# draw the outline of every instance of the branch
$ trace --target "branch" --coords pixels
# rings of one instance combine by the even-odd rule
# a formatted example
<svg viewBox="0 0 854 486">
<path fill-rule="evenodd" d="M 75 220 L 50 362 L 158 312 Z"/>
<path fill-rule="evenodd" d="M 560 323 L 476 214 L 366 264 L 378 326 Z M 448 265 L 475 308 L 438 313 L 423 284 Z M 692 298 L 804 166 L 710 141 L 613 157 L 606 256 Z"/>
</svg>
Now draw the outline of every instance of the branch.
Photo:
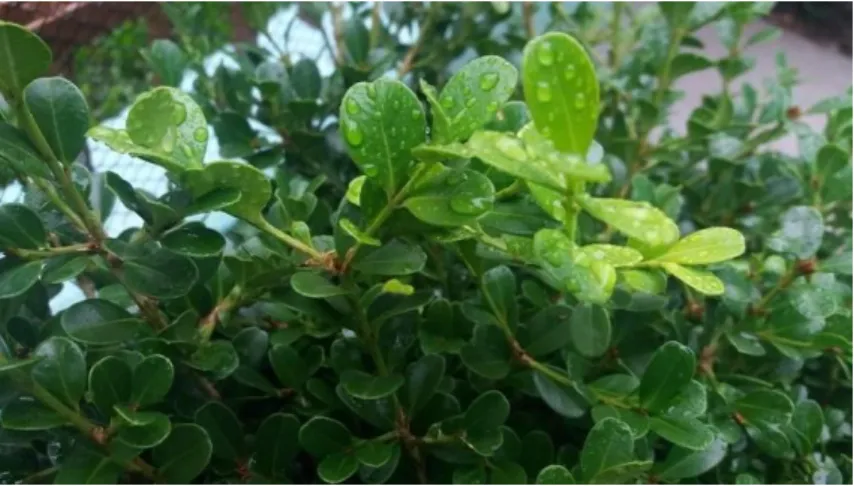
<svg viewBox="0 0 854 486">
<path fill-rule="evenodd" d="M 333 35 L 336 47 L 335 56 L 336 64 L 343 65 L 344 61 L 343 57 L 345 50 L 345 44 L 343 34 L 343 25 L 341 10 L 341 5 L 337 3 L 331 3 L 330 9 L 332 20 Z"/>
<path fill-rule="evenodd" d="M 533 18 L 533 8 L 534 6 L 532 2 L 523 2 L 522 9 L 523 7 L 523 18 L 524 24 L 528 38 L 532 38 L 536 36 Z"/>
<path fill-rule="evenodd" d="M 431 30 L 436 20 L 437 8 L 436 4 L 431 4 L 426 17 L 419 29 L 419 35 L 415 43 L 411 47 L 405 56 L 403 61 L 398 71 L 398 77 L 402 77 L 411 70 L 413 61 L 418 54 L 427 38 L 427 33 Z"/>
</svg>

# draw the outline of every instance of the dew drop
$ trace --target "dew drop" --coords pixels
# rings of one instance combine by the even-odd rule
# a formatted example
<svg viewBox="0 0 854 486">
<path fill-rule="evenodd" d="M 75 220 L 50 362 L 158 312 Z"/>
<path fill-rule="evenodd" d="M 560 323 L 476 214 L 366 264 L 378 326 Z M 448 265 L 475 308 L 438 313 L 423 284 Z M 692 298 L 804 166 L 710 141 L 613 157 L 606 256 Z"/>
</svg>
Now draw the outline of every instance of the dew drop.
<svg viewBox="0 0 854 486">
<path fill-rule="evenodd" d="M 488 206 L 488 199 L 471 194 L 469 191 L 459 191 L 451 196 L 450 202 L 450 206 L 453 211 L 460 214 L 469 215 L 474 215 L 479 214 L 486 210 Z"/>
<path fill-rule="evenodd" d="M 376 89 L 372 84 L 368 84 L 366 91 L 367 94 L 370 99 L 375 100 L 377 95 L 376 93 Z"/>
<path fill-rule="evenodd" d="M 546 42 L 540 45 L 538 49 L 537 55 L 537 59 L 542 66 L 551 66 L 554 62 L 554 52 L 550 43 Z"/>
<path fill-rule="evenodd" d="M 466 181 L 468 177 L 465 173 L 466 172 L 458 171 L 450 174 L 447 181 L 450 186 L 456 186 Z"/>
<path fill-rule="evenodd" d="M 553 112 L 549 112 L 547 116 L 548 121 L 550 122 L 554 122 L 556 117 L 555 113 Z"/>
<path fill-rule="evenodd" d="M 359 113 L 360 112 L 360 108 L 358 104 L 354 99 L 350 98 L 348 98 L 346 102 L 346 110 L 350 115 L 354 115 Z"/>
<path fill-rule="evenodd" d="M 465 102 L 465 105 L 467 108 L 471 108 L 476 102 L 475 98 L 471 97 L 468 97 Z"/>
<path fill-rule="evenodd" d="M 411 115 L 413 120 L 418 120 L 421 116 L 421 111 L 417 109 L 413 109 L 415 110 L 412 110 Z"/>
<path fill-rule="evenodd" d="M 497 112 L 499 104 L 495 101 L 492 101 L 487 104 L 487 111 L 491 113 Z"/>
<path fill-rule="evenodd" d="M 199 127 L 194 130 L 193 135 L 194 138 L 197 142 L 202 143 L 206 142 L 208 139 L 208 132 L 206 128 Z"/>
<path fill-rule="evenodd" d="M 454 102 L 453 98 L 449 95 L 446 95 L 441 98 L 440 102 L 443 107 L 447 109 L 449 109 L 453 108 L 454 104 Z"/>
<path fill-rule="evenodd" d="M 576 108 L 583 108 L 586 104 L 586 98 L 584 94 L 582 93 L 576 93 L 575 97 L 574 104 Z"/>
<path fill-rule="evenodd" d="M 541 102 L 547 102 L 552 99 L 552 95 L 551 88 L 547 82 L 542 81 L 537 83 L 536 96 L 537 100 Z"/>
<path fill-rule="evenodd" d="M 364 135 L 361 129 L 356 122 L 350 120 L 346 120 L 343 126 L 344 136 L 349 145 L 356 147 L 360 146 L 364 139 Z"/>
<path fill-rule="evenodd" d="M 370 177 L 374 177 L 378 175 L 378 169 L 376 165 L 372 164 L 365 164 L 362 168 L 362 169 L 366 176 Z"/>
<path fill-rule="evenodd" d="M 518 160 L 525 160 L 528 158 L 524 148 L 518 140 L 506 137 L 498 138 L 497 146 L 498 150 L 508 157 Z"/>
<path fill-rule="evenodd" d="M 173 124 L 178 125 L 182 124 L 186 119 L 187 115 L 187 111 L 183 104 L 176 104 L 173 108 L 171 116 L 171 120 Z"/>
<path fill-rule="evenodd" d="M 574 64 L 569 64 L 566 68 L 564 72 L 564 78 L 568 81 L 572 80 L 575 77 L 576 73 L 576 68 Z"/>
<path fill-rule="evenodd" d="M 400 101 L 398 100 L 393 100 L 392 102 L 392 106 L 394 110 L 399 110 L 400 108 Z"/>
<path fill-rule="evenodd" d="M 479 84 L 480 88 L 484 91 L 490 91 L 494 89 L 498 83 L 499 77 L 496 73 L 485 73 L 480 76 Z"/>
</svg>

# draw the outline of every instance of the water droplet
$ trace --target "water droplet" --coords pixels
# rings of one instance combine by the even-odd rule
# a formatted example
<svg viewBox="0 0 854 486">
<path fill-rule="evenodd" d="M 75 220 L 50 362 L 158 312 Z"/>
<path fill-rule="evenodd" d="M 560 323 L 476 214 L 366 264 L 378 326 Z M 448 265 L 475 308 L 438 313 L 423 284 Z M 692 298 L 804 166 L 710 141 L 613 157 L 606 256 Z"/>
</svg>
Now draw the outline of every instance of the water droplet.
<svg viewBox="0 0 854 486">
<path fill-rule="evenodd" d="M 513 138 L 506 137 L 498 138 L 497 146 L 498 150 L 510 158 L 522 161 L 527 160 L 527 155 L 520 141 Z"/>
<path fill-rule="evenodd" d="M 493 90 L 496 86 L 498 82 L 499 78 L 498 74 L 494 73 L 485 73 L 480 76 L 479 84 L 481 89 L 484 91 L 489 91 Z"/>
<path fill-rule="evenodd" d="M 471 88 L 467 85 L 463 85 L 463 93 L 466 98 L 467 96 L 467 98 L 472 96 L 472 92 Z"/>
<path fill-rule="evenodd" d="M 417 109 L 413 109 L 415 110 L 412 110 L 411 115 L 413 120 L 418 120 L 421 116 L 421 111 Z"/>
<path fill-rule="evenodd" d="M 468 177 L 465 172 L 457 171 L 450 174 L 447 180 L 448 184 L 452 186 L 458 185 L 466 181 Z"/>
<path fill-rule="evenodd" d="M 397 127 L 392 126 L 390 130 L 390 134 L 393 136 L 396 136 L 397 134 Z"/>
<path fill-rule="evenodd" d="M 345 120 L 343 127 L 344 134 L 345 138 L 349 145 L 356 147 L 361 145 L 364 139 L 364 135 L 361 129 L 355 121 L 349 120 Z"/>
<path fill-rule="evenodd" d="M 582 93 L 576 93 L 575 97 L 574 104 L 576 108 L 583 108 L 586 104 L 586 98 L 584 94 Z"/>
<path fill-rule="evenodd" d="M 574 64 L 569 64 L 566 68 L 564 72 L 564 76 L 567 81 L 571 80 L 575 77 L 576 73 L 576 68 Z"/>
<path fill-rule="evenodd" d="M 368 84 L 366 91 L 367 94 L 370 99 L 375 100 L 376 98 L 376 89 L 373 84 Z"/>
<path fill-rule="evenodd" d="M 186 119 L 187 115 L 187 111 L 183 104 L 175 104 L 172 111 L 171 120 L 173 124 L 178 125 L 182 124 Z"/>
<path fill-rule="evenodd" d="M 541 65 L 546 66 L 551 66 L 554 61 L 554 52 L 550 43 L 544 41 L 539 47 L 537 54 L 537 58 Z"/>
<path fill-rule="evenodd" d="M 450 109 L 454 107 L 454 102 L 453 98 L 449 95 L 444 95 L 446 96 L 442 96 L 440 102 L 442 106 L 446 109 Z"/>
<path fill-rule="evenodd" d="M 197 142 L 202 143 L 206 142 L 208 139 L 208 132 L 206 128 L 200 127 L 195 129 L 193 133 L 194 138 Z"/>
<path fill-rule="evenodd" d="M 488 199 L 471 194 L 469 191 L 461 191 L 452 195 L 450 201 L 450 206 L 453 211 L 460 214 L 469 215 L 476 215 L 481 213 L 488 208 Z"/>
<path fill-rule="evenodd" d="M 564 253 L 559 248 L 554 248 L 547 251 L 544 256 L 547 262 L 553 266 L 558 267 L 562 266 L 564 262 Z"/>
<path fill-rule="evenodd" d="M 372 164 L 365 164 L 362 168 L 362 169 L 366 176 L 370 177 L 374 177 L 378 175 L 378 169 L 376 165 Z"/>
<path fill-rule="evenodd" d="M 655 230 L 647 230 L 645 233 L 645 237 L 650 241 L 656 241 L 658 238 L 658 232 Z"/>
<path fill-rule="evenodd" d="M 170 128 L 164 136 L 161 141 L 161 149 L 165 152 L 170 153 L 174 150 L 175 146 L 175 140 L 176 136 L 174 128 Z"/>
<path fill-rule="evenodd" d="M 352 98 L 348 98 L 346 102 L 346 112 L 352 115 L 358 114 L 360 112 L 360 108 L 356 101 Z"/>
<path fill-rule="evenodd" d="M 393 100 L 392 102 L 392 106 L 394 110 L 399 110 L 400 108 L 400 101 L 398 100 Z"/>
<path fill-rule="evenodd" d="M 552 99 L 552 95 L 551 88 L 547 82 L 541 81 L 537 83 L 536 96 L 537 100 L 541 102 L 547 102 Z"/>
<path fill-rule="evenodd" d="M 470 97 L 465 100 L 465 105 L 467 108 L 471 108 L 476 102 L 475 98 L 471 97 Z"/>
<path fill-rule="evenodd" d="M 492 101 L 487 104 L 487 111 L 491 113 L 496 112 L 498 109 L 498 104 L 496 101 Z"/>
<path fill-rule="evenodd" d="M 185 145 L 182 145 L 181 148 L 184 155 L 189 159 L 194 159 L 193 153 L 189 146 Z"/>
<path fill-rule="evenodd" d="M 547 114 L 547 118 L 549 122 L 554 122 L 556 117 L 555 113 L 554 112 L 550 112 Z"/>
</svg>

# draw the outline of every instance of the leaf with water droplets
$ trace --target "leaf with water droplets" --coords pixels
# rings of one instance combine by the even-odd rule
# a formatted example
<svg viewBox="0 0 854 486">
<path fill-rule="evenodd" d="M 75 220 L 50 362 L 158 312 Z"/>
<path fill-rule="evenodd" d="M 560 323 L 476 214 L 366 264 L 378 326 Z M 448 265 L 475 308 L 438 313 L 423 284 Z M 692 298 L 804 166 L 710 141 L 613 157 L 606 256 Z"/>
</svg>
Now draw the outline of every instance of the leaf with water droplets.
<svg viewBox="0 0 854 486">
<path fill-rule="evenodd" d="M 458 226 L 472 223 L 492 209 L 495 191 L 492 182 L 484 175 L 472 170 L 450 169 L 443 169 L 417 186 L 403 204 L 414 216 L 430 224 L 441 226 Z"/>
<path fill-rule="evenodd" d="M 684 266 L 674 263 L 663 263 L 663 268 L 669 273 L 683 282 L 687 285 L 706 295 L 722 295 L 725 290 L 724 284 L 719 278 L 709 271 Z"/>
<path fill-rule="evenodd" d="M 427 97 L 435 117 L 432 129 L 433 141 L 440 144 L 467 140 L 473 132 L 492 120 L 501 105 L 509 99 L 515 89 L 518 79 L 518 73 L 510 63 L 497 56 L 488 55 L 478 58 L 468 63 L 449 80 L 437 98 L 434 89 Z M 426 93 L 432 89 L 422 84 L 422 89 Z"/>
<path fill-rule="evenodd" d="M 348 90 L 342 102 L 340 112 L 340 130 L 351 157 L 365 175 L 376 179 L 389 195 L 394 194 L 406 179 L 412 164 L 411 149 L 426 141 L 426 123 L 421 103 L 413 92 L 401 82 L 387 79 L 380 79 L 371 83 L 357 83 Z"/>
<path fill-rule="evenodd" d="M 338 222 L 340 228 L 343 230 L 355 240 L 360 243 L 371 246 L 381 246 L 381 241 L 361 230 L 357 225 L 347 218 L 341 218 Z"/>
<path fill-rule="evenodd" d="M 582 158 L 578 156 L 561 152 L 555 147 L 554 143 L 537 130 L 533 123 L 529 123 L 519 131 L 519 136 L 524 143 L 527 153 L 533 164 L 546 166 L 548 171 L 556 171 L 574 180 L 590 182 L 609 182 L 611 178 L 610 171 L 606 165 L 599 163 L 588 163 Z"/>
<path fill-rule="evenodd" d="M 187 170 L 181 175 L 182 183 L 191 191 L 194 196 L 198 197 L 216 189 L 231 188 L 239 190 L 241 195 L 237 201 L 226 206 L 220 210 L 254 224 L 263 224 L 263 218 L 261 213 L 271 196 L 271 188 L 269 180 L 260 170 L 250 165 L 238 162 L 228 161 L 218 161 L 209 164 L 200 169 Z"/>
<path fill-rule="evenodd" d="M 177 89 L 168 87 L 160 87 L 139 96 L 128 113 L 126 130 L 117 130 L 102 126 L 96 127 L 89 131 L 88 136 L 105 143 L 113 150 L 139 157 L 161 166 L 169 171 L 180 172 L 187 169 L 201 168 L 207 145 L 208 137 L 207 122 L 201 109 L 189 95 Z"/>
<path fill-rule="evenodd" d="M 666 289 L 667 280 L 665 275 L 659 271 L 643 269 L 627 269 L 619 272 L 620 279 L 631 289 L 637 291 L 655 295 L 663 293 Z"/>
<path fill-rule="evenodd" d="M 677 263 L 687 265 L 711 264 L 728 260 L 738 257 L 745 252 L 745 243 L 744 236 L 736 230 L 723 227 L 715 227 L 698 231 L 683 238 L 670 247 L 664 254 L 656 258 L 656 261 Z"/>
<path fill-rule="evenodd" d="M 466 146 L 460 143 L 454 142 L 445 145 L 429 144 L 422 144 L 412 149 L 412 156 L 424 162 L 440 162 L 452 159 L 469 159 L 472 155 Z"/>
<path fill-rule="evenodd" d="M 528 43 L 523 54 L 522 73 L 525 98 L 537 129 L 544 135 L 553 141 L 559 151 L 585 156 L 596 129 L 599 107 L 599 86 L 594 67 L 583 46 L 572 37 L 564 33 L 552 32 L 539 37 Z"/>
<path fill-rule="evenodd" d="M 586 212 L 595 218 L 614 227 L 618 231 L 632 238 L 654 247 L 668 245 L 679 239 L 679 230 L 675 223 L 671 220 L 661 211 L 648 203 L 617 199 L 603 198 L 594 198 L 584 194 L 576 200 Z"/>
<path fill-rule="evenodd" d="M 579 258 L 584 255 L 585 258 L 602 261 L 616 267 L 631 266 L 643 260 L 643 254 L 632 248 L 607 244 L 591 244 L 583 247 L 579 249 Z"/>
<path fill-rule="evenodd" d="M 478 131 L 473 134 L 466 144 L 473 157 L 477 157 L 485 163 L 513 176 L 562 192 L 565 190 L 565 182 L 554 169 L 541 159 L 532 159 L 529 155 L 523 142 L 512 134 L 489 131 Z"/>
</svg>

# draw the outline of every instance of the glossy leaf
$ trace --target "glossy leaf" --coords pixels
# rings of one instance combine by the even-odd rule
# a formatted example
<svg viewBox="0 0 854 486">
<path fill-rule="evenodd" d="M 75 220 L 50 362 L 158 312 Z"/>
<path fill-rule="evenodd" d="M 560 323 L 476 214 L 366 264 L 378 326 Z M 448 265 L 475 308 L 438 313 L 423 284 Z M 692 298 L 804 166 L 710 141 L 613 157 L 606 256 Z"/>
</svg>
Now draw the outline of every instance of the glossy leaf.
<svg viewBox="0 0 854 486">
<path fill-rule="evenodd" d="M 415 217 L 427 223 L 440 226 L 457 226 L 471 224 L 493 208 L 495 190 L 491 181 L 483 175 L 475 171 L 450 169 L 438 172 L 420 184 L 412 191 L 403 204 Z"/>
<path fill-rule="evenodd" d="M 142 94 L 136 100 L 128 113 L 126 133 L 133 145 L 155 153 L 164 159 L 169 160 L 169 164 L 161 164 L 168 170 L 200 168 L 207 148 L 208 133 L 206 120 L 202 111 L 189 95 L 177 89 L 168 87 L 159 87 Z M 117 149 L 107 142 L 115 150 Z"/>
<path fill-rule="evenodd" d="M 171 430 L 171 424 L 169 418 L 164 414 L 157 412 L 132 412 L 126 409 L 125 413 L 119 413 L 119 415 L 127 424 L 120 429 L 116 439 L 127 446 L 139 449 L 145 449 L 154 447 L 166 440 Z M 117 412 L 119 407 L 113 407 Z"/>
<path fill-rule="evenodd" d="M 411 149 L 425 141 L 426 133 L 426 124 L 423 109 L 415 94 L 401 82 L 387 79 L 380 79 L 371 83 L 357 83 L 348 90 L 341 103 L 340 116 L 341 132 L 351 157 L 367 177 L 377 179 L 389 196 L 401 187 L 411 166 Z"/>
<path fill-rule="evenodd" d="M 105 247 L 112 253 L 122 259 L 123 281 L 131 290 L 158 298 L 169 299 L 181 297 L 187 294 L 195 283 L 198 276 L 198 267 L 188 258 L 150 243 L 134 244 L 127 244 L 120 240 L 112 239 L 105 242 Z"/>
<path fill-rule="evenodd" d="M 427 256 L 420 247 L 397 240 L 392 240 L 381 247 L 370 251 L 366 251 L 364 256 L 354 263 L 353 268 L 362 273 L 368 275 L 401 276 L 419 272 L 424 267 Z"/>
<path fill-rule="evenodd" d="M 540 132 L 553 141 L 557 150 L 579 155 L 585 155 L 593 137 L 599 112 L 599 85 L 593 65 L 581 44 L 571 36 L 563 33 L 552 32 L 538 37 L 527 44 L 523 54 L 522 79 L 525 97 L 533 120 Z"/>
<path fill-rule="evenodd" d="M 583 357 L 598 357 L 605 353 L 610 345 L 611 337 L 611 323 L 607 311 L 601 306 L 587 304 L 576 307 L 569 322 L 569 328 L 573 346 Z"/>
<path fill-rule="evenodd" d="M 173 252 L 182 255 L 193 258 L 201 258 L 217 256 L 221 254 L 225 246 L 225 239 L 221 234 L 200 224 L 193 224 L 191 223 L 169 232 L 160 240 L 161 244 Z"/>
<path fill-rule="evenodd" d="M 549 465 L 542 469 L 538 474 L 535 481 L 535 484 L 545 484 L 558 485 L 575 484 L 575 480 L 571 473 L 562 465 Z"/>
<path fill-rule="evenodd" d="M 31 249 L 38 249 L 46 244 L 47 235 L 43 224 L 38 215 L 29 208 L 20 204 L 5 204 L 0 207 L 0 245 L 10 248 Z"/>
<path fill-rule="evenodd" d="M 124 468 L 110 457 L 99 451 L 90 445 L 83 442 L 78 442 L 63 461 L 53 484 L 116 484 Z"/>
<path fill-rule="evenodd" d="M 9 299 L 20 295 L 28 291 L 38 281 L 41 274 L 43 265 L 41 261 L 36 261 L 17 263 L 9 268 L 5 268 L 0 275 L 0 299 Z"/>
<path fill-rule="evenodd" d="M 621 233 L 654 247 L 669 245 L 679 239 L 679 231 L 674 222 L 658 209 L 646 203 L 626 200 L 598 198 L 585 196 L 577 199 L 582 208 L 592 216 L 601 221 L 612 226 Z"/>
<path fill-rule="evenodd" d="M 639 392 L 640 402 L 643 407 L 651 411 L 665 410 L 672 402 L 675 397 L 690 383 L 695 367 L 695 357 L 692 351 L 683 345 L 672 341 L 660 347 L 653 356 L 642 377 Z"/>
<path fill-rule="evenodd" d="M 290 465 L 299 451 L 298 437 L 300 426 L 299 420 L 294 415 L 279 413 L 274 413 L 266 418 L 259 427 L 256 433 L 256 443 L 263 446 L 257 448 L 254 456 L 255 460 L 255 465 L 261 473 L 273 478 L 282 477 L 285 471 Z"/>
<path fill-rule="evenodd" d="M 87 378 L 87 369 L 83 351 L 74 343 L 66 338 L 58 337 L 51 337 L 40 344 L 33 353 L 34 357 L 39 358 L 39 362 L 32 368 L 31 376 L 34 381 L 50 393 L 67 405 L 76 408 L 85 390 Z"/>
<path fill-rule="evenodd" d="M 47 72 L 51 64 L 52 58 L 51 50 L 44 41 L 24 27 L 13 23 L 0 21 L 0 90 L 5 95 L 14 99 L 18 97 L 26 85 L 36 78 Z"/>
<path fill-rule="evenodd" d="M 663 255 L 656 257 L 657 261 L 677 263 L 683 265 L 696 265 L 716 263 L 732 259 L 737 257 L 745 252 L 745 241 L 743 235 L 739 232 L 730 228 L 715 227 L 698 231 L 683 238 L 670 247 Z"/>
<path fill-rule="evenodd" d="M 583 476 L 588 483 L 614 483 L 629 480 L 623 469 L 626 465 L 635 462 L 632 434 L 628 426 L 614 418 L 606 418 L 595 425 L 588 434 L 580 455 L 580 464 Z"/>
<path fill-rule="evenodd" d="M 37 150 L 23 132 L 14 126 L 0 120 L 0 161 L 4 161 L 21 173 L 31 174 L 46 179 L 50 179 L 53 177 L 47 165 L 40 157 Z"/>
<path fill-rule="evenodd" d="M 650 429 L 663 438 L 672 443 L 682 447 L 694 450 L 703 450 L 709 446 L 713 441 L 715 436 L 711 429 L 696 419 L 690 418 L 677 418 L 664 415 L 663 416 L 651 417 L 649 420 Z"/>
<path fill-rule="evenodd" d="M 347 294 L 346 290 L 333 284 L 323 277 L 315 273 L 309 272 L 297 272 L 291 278 L 291 286 L 298 294 L 311 298 L 327 298 Z"/>
<path fill-rule="evenodd" d="M 676 447 L 670 450 L 663 463 L 657 466 L 655 470 L 656 474 L 663 479 L 670 481 L 677 481 L 683 479 L 696 477 L 712 469 L 722 461 L 727 451 L 727 445 L 723 440 L 717 438 L 703 450 L 698 451 Z"/>
<path fill-rule="evenodd" d="M 257 225 L 264 223 L 261 213 L 272 195 L 269 179 L 259 170 L 247 164 L 229 161 L 217 161 L 205 165 L 204 168 L 184 171 L 181 176 L 182 182 L 196 197 L 200 197 L 214 190 L 226 188 L 236 190 L 240 192 L 239 200 L 223 207 L 222 211 Z"/>
<path fill-rule="evenodd" d="M 75 160 L 85 145 L 85 138 L 90 122 L 89 110 L 83 95 L 77 87 L 65 78 L 57 77 L 35 79 L 24 89 L 23 98 L 27 113 L 27 130 L 37 147 L 43 152 L 48 149 L 51 155 L 60 161 L 70 164 Z"/>
<path fill-rule="evenodd" d="M 723 282 L 719 278 L 709 271 L 688 267 L 673 263 L 665 263 L 661 266 L 669 273 L 692 288 L 706 295 L 722 295 L 725 291 L 725 287 Z"/>
<path fill-rule="evenodd" d="M 541 372 L 534 373 L 534 385 L 538 394 L 542 399 L 552 410 L 561 415 L 568 418 L 579 418 L 583 416 L 586 410 L 587 406 L 586 400 L 580 395 L 576 389 L 564 383 L 559 383 L 548 376 Z M 557 373 L 562 374 L 561 370 L 555 370 Z"/>
<path fill-rule="evenodd" d="M 370 400 L 382 398 L 393 393 L 404 384 L 404 379 L 401 375 L 376 376 L 357 370 L 348 370 L 340 375 L 341 383 L 346 391 L 351 395 L 357 398 L 365 400 Z"/>
<path fill-rule="evenodd" d="M 0 424 L 3 428 L 8 430 L 33 431 L 48 430 L 63 426 L 67 424 L 67 419 L 55 411 L 28 397 L 19 397 L 4 405 L 0 415 Z"/>
<path fill-rule="evenodd" d="M 314 416 L 299 429 L 299 440 L 300 444 L 308 453 L 317 458 L 321 458 L 342 451 L 351 445 L 352 439 L 351 433 L 343 424 L 333 419 L 322 416 Z"/>
<path fill-rule="evenodd" d="M 435 393 L 441 381 L 445 374 L 445 360 L 442 356 L 435 354 L 426 355 L 409 365 L 406 372 L 405 395 L 405 400 L 409 417 L 413 416 L 426 405 Z"/>
<path fill-rule="evenodd" d="M 165 397 L 172 385 L 174 374 L 174 367 L 171 361 L 164 356 L 155 354 L 146 357 L 134 367 L 132 380 L 131 403 L 137 406 L 144 407 L 158 403 Z"/>
<path fill-rule="evenodd" d="M 153 462 L 156 466 L 159 475 L 171 483 L 189 483 L 202 473 L 209 463 L 212 453 L 212 443 L 205 429 L 195 424 L 180 424 L 173 426 L 167 439 L 152 450 Z"/>
<path fill-rule="evenodd" d="M 743 418 L 748 423 L 786 424 L 790 421 L 794 408 L 791 400 L 786 396 L 778 391 L 768 390 L 756 390 L 738 399 L 734 404 L 734 408 Z"/>
<path fill-rule="evenodd" d="M 212 448 L 212 453 L 214 457 L 225 460 L 235 460 L 243 456 L 246 447 L 241 423 L 233 411 L 226 406 L 218 402 L 208 402 L 196 411 L 194 419 L 195 423 L 202 427 L 209 437 Z"/>
<path fill-rule="evenodd" d="M 103 299 L 90 299 L 76 303 L 64 311 L 61 316 L 61 324 L 66 333 L 74 340 L 87 344 L 101 345 L 131 341 L 152 335 L 150 326 L 140 319 L 134 316 L 118 305 Z"/>
<path fill-rule="evenodd" d="M 125 361 L 115 356 L 106 356 L 94 364 L 89 371 L 88 378 L 88 389 L 92 401 L 102 413 L 108 416 L 112 415 L 114 406 L 126 403 L 130 400 L 132 388 L 132 370 L 130 365 Z"/>
<path fill-rule="evenodd" d="M 471 154 L 485 163 L 509 175 L 561 192 L 565 191 L 566 183 L 544 158 L 530 156 L 523 142 L 512 134 L 488 131 L 476 131 L 465 145 Z"/>
</svg>

